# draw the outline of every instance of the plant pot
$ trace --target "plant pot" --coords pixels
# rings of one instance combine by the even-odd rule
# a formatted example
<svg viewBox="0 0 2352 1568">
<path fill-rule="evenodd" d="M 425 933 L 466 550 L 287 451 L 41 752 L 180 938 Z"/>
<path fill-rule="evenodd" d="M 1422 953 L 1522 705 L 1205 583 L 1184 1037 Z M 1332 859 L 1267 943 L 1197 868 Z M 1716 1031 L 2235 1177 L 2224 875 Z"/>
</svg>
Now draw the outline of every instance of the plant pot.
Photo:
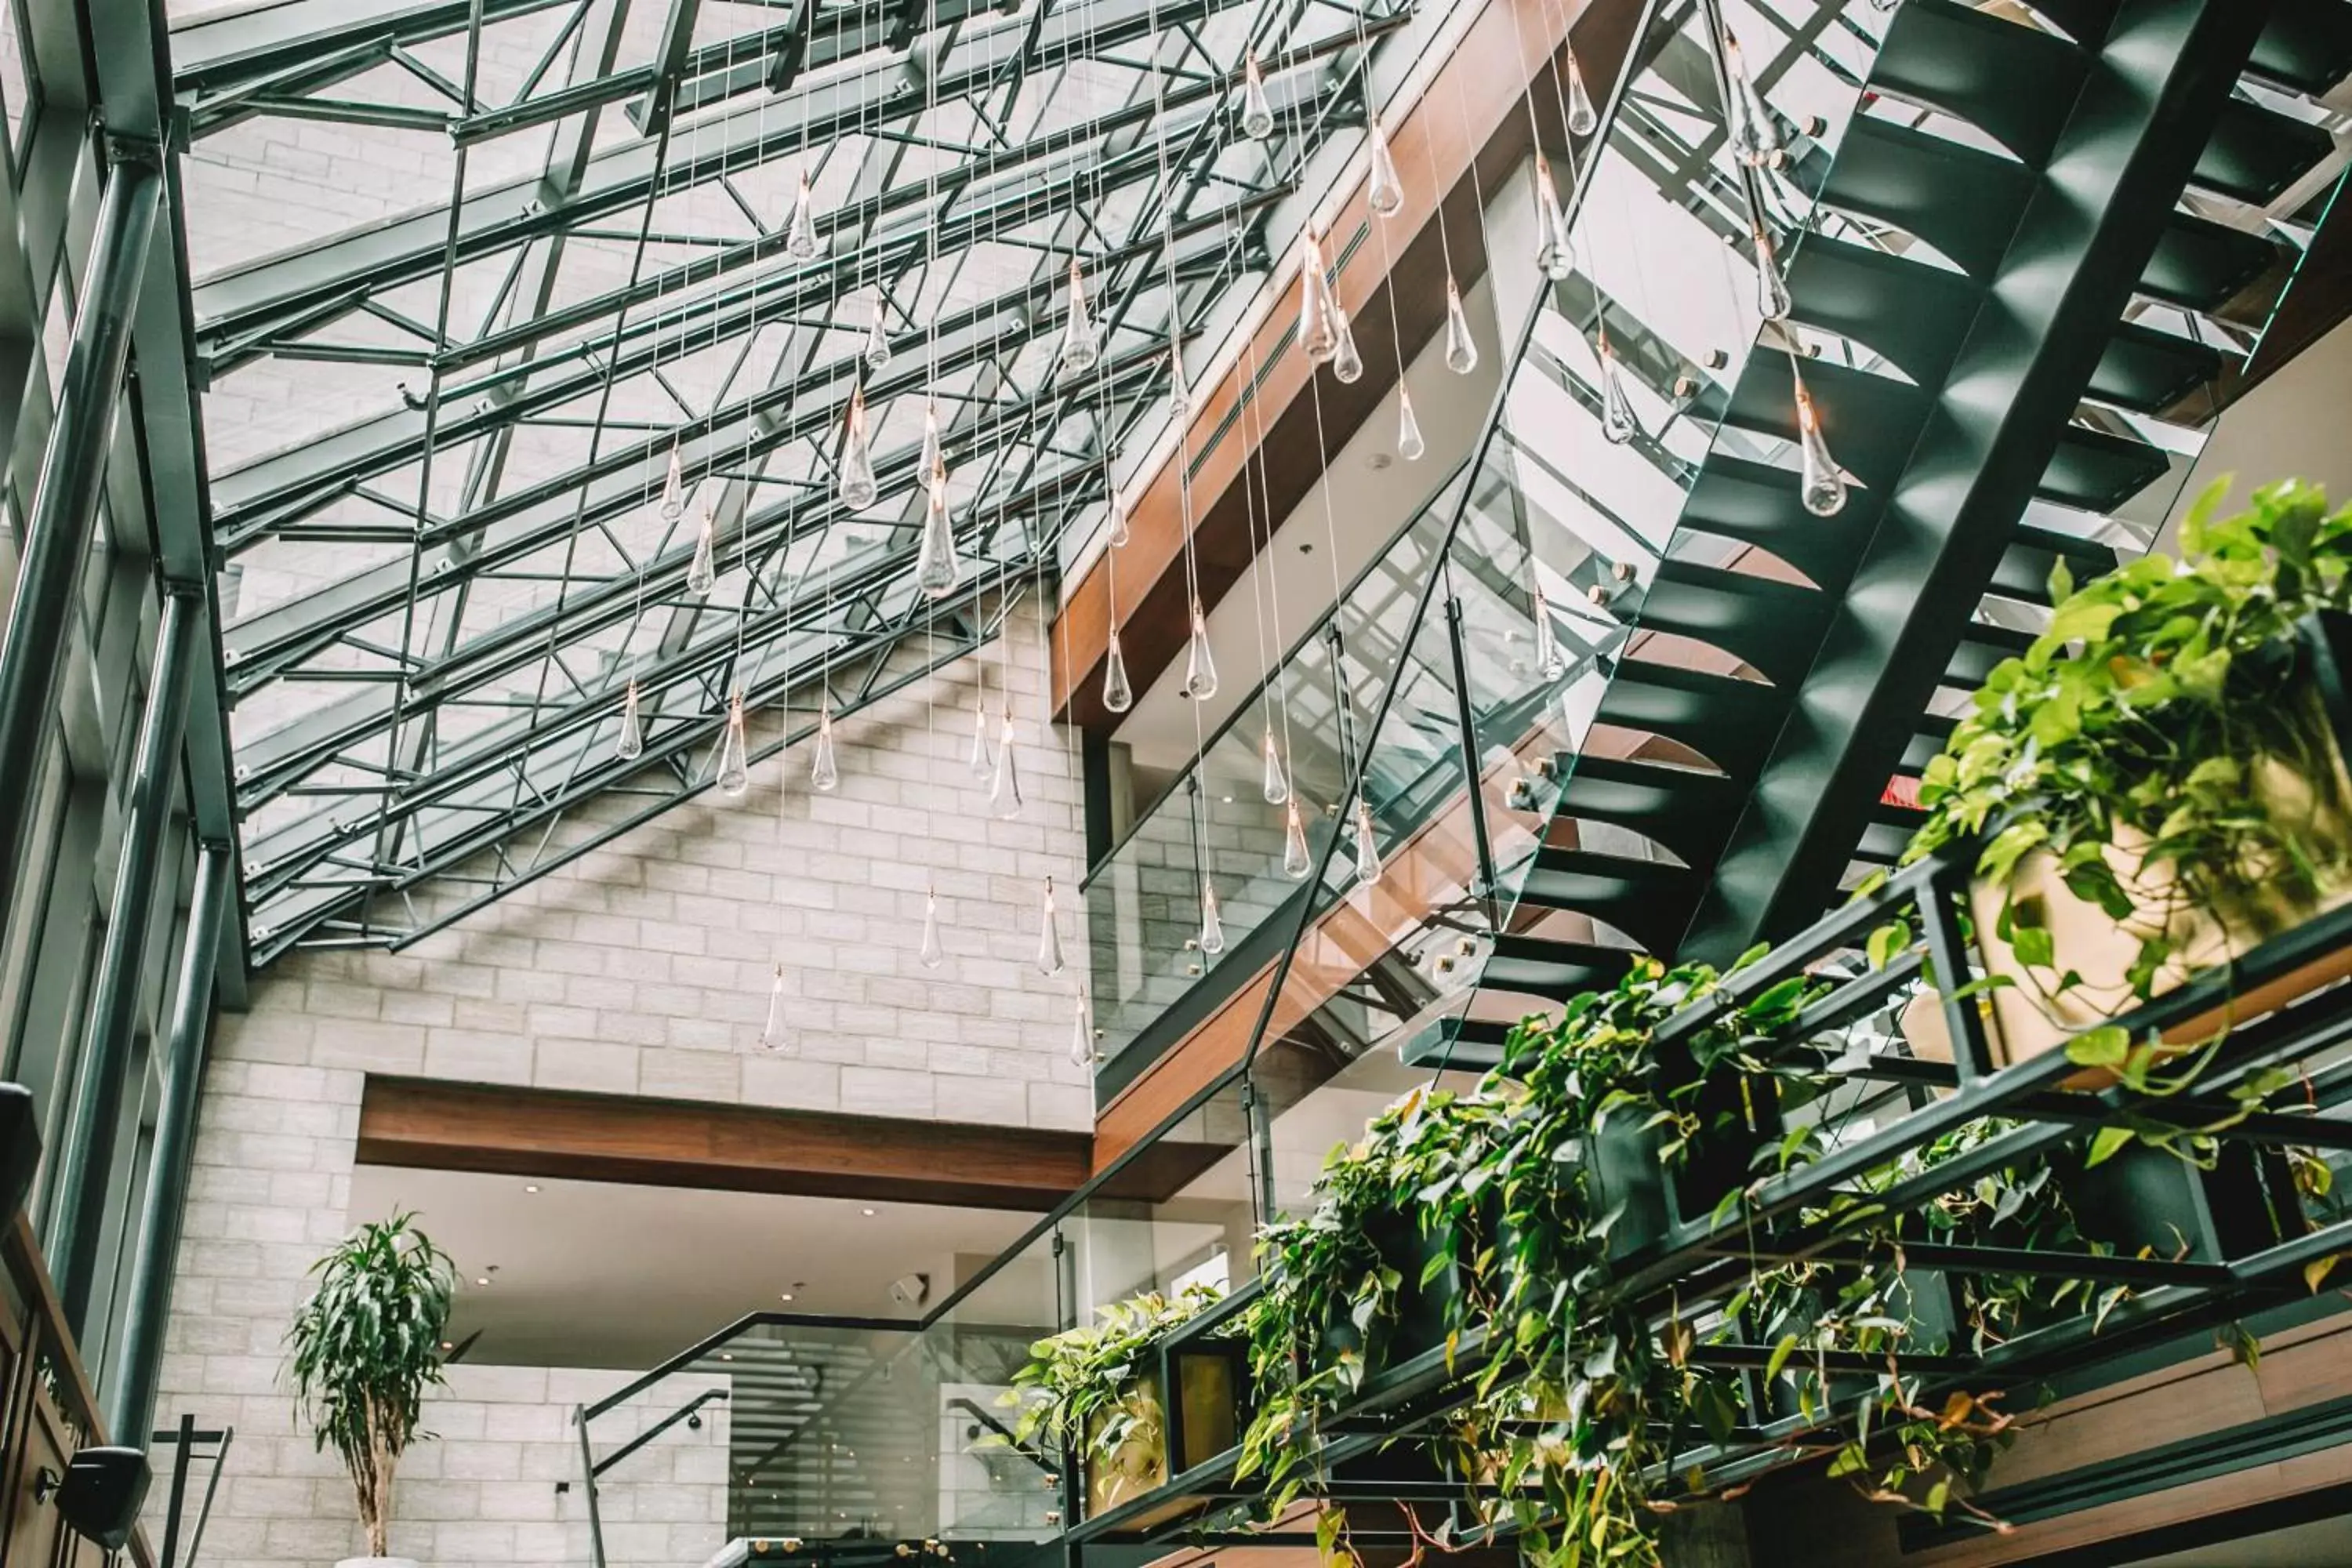
<svg viewBox="0 0 2352 1568">
<path fill-rule="evenodd" d="M 1108 1415 L 1098 1413 L 1089 1424 L 1084 1468 L 1088 1517 L 1096 1517 L 1164 1485 L 1169 1478 L 1166 1417 L 1160 1375 L 1156 1370 L 1145 1373 L 1122 1402 L 1137 1420 L 1126 1437 L 1110 1452 L 1101 1452 L 1098 1439 Z"/>
<path fill-rule="evenodd" d="M 2307 1227 L 2288 1168 L 2277 1152 L 2224 1142 L 2212 1171 L 2200 1170 L 2166 1151 L 2134 1142 L 2096 1166 L 2085 1166 L 2077 1152 L 2058 1168 L 2058 1178 L 2079 1230 L 2087 1239 L 2111 1246 L 2117 1254 L 2214 1263 L 2242 1258 L 2302 1235 Z"/>
<path fill-rule="evenodd" d="M 1160 1350 L 1160 1387 L 1177 1391 L 1167 1431 L 1168 1468 L 1172 1475 L 1181 1475 L 1236 1447 L 1254 1407 L 1245 1346 L 1238 1340 L 1219 1337 L 1219 1331 L 1234 1319 L 1242 1304 L 1240 1298 L 1230 1298 L 1168 1337 Z"/>
<path fill-rule="evenodd" d="M 1656 1129 L 1643 1125 L 1642 1117 L 1621 1113 L 1604 1120 L 1599 1131 L 1586 1134 L 1582 1154 L 1591 1193 L 1598 1215 L 1616 1215 L 1607 1236 L 1607 1255 L 1613 1264 L 1663 1239 L 1674 1223 L 1675 1205 Z"/>
</svg>

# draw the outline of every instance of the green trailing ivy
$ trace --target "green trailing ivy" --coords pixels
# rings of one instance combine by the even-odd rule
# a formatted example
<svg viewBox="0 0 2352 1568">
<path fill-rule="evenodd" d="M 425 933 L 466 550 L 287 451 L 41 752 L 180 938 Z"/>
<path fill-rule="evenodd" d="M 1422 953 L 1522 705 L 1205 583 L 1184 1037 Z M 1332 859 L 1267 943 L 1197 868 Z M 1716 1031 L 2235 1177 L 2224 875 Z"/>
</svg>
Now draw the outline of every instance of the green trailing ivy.
<svg viewBox="0 0 2352 1568">
<path fill-rule="evenodd" d="M 1021 1411 L 1013 1430 L 1019 1442 L 1038 1438 L 1087 1460 L 1118 1457 L 1132 1444 L 1164 1445 L 1164 1409 L 1143 1392 L 1146 1378 L 1156 1373 L 1159 1351 L 1170 1336 L 1222 1300 L 1222 1292 L 1196 1285 L 1171 1296 L 1150 1292 L 1100 1308 L 1095 1321 L 1039 1341 L 1031 1346 L 1031 1361 L 1016 1373 L 1003 1403 Z"/>
</svg>

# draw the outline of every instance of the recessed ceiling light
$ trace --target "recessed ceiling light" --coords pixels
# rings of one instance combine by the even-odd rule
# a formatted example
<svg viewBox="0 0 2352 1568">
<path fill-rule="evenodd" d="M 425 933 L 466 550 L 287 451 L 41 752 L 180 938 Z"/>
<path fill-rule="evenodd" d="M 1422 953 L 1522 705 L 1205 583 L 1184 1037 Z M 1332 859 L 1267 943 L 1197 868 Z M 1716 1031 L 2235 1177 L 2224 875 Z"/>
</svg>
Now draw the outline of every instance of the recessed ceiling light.
<svg viewBox="0 0 2352 1568">
<path fill-rule="evenodd" d="M 490 1283 L 490 1279 L 487 1277 L 477 1277 L 477 1285 L 480 1287 L 488 1287 Z"/>
<path fill-rule="evenodd" d="M 790 1291 L 781 1292 L 780 1300 L 787 1303 L 792 1302 L 794 1299 L 793 1293 Z"/>
<path fill-rule="evenodd" d="M 871 1207 L 865 1207 L 861 1210 L 863 1215 L 869 1217 L 875 1215 L 877 1211 Z"/>
<path fill-rule="evenodd" d="M 439 1346 L 440 1350 L 445 1352 L 454 1350 L 454 1342 L 449 1341 L 442 1341 Z"/>
<path fill-rule="evenodd" d="M 527 1194 L 535 1194 L 541 1193 L 541 1187 L 535 1184 L 528 1184 L 524 1189 Z"/>
</svg>

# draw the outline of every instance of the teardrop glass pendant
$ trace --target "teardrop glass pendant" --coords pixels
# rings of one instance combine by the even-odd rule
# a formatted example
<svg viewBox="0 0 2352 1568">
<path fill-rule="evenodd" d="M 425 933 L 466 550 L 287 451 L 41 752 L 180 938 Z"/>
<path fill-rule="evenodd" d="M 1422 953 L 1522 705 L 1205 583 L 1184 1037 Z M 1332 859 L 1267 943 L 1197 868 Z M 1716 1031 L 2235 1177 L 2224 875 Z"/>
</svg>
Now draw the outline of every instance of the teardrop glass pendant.
<svg viewBox="0 0 2352 1568">
<path fill-rule="evenodd" d="M 976 695 L 974 733 L 968 759 L 969 771 L 975 779 L 990 778 L 993 768 L 992 756 L 988 738 L 987 721 L 982 699 Z"/>
<path fill-rule="evenodd" d="M 1772 241 L 1761 226 L 1758 226 L 1752 231 L 1758 271 L 1758 301 L 1760 313 L 1765 321 L 1786 321 L 1794 310 L 1794 301 Z"/>
<path fill-rule="evenodd" d="M 1255 50 L 1245 53 L 1244 63 L 1244 78 L 1240 123 L 1244 135 L 1254 141 L 1265 141 L 1273 134 L 1276 124 L 1275 118 Z"/>
<path fill-rule="evenodd" d="M 1822 428 L 1819 414 L 1792 356 L 1790 362 L 1799 428 L 1801 463 L 1801 500 L 1807 511 L 1823 518 L 1834 516 L 1842 510 L 1849 495 L 1849 481 L 1832 453 Z"/>
<path fill-rule="evenodd" d="M 759 1043 L 763 1050 L 781 1053 L 791 1048 L 784 1016 L 784 972 L 782 963 L 774 966 L 767 1013 Z"/>
<path fill-rule="evenodd" d="M 685 489 L 679 445 L 675 439 L 667 458 L 666 474 L 658 508 L 658 514 L 665 522 L 676 522 L 683 514 L 685 504 Z"/>
<path fill-rule="evenodd" d="M 1640 432 L 1626 385 L 1623 370 L 1604 332 L 1599 340 L 1598 350 L 1601 371 L 1602 412 L 1602 435 L 1612 445 L 1628 445 Z"/>
<path fill-rule="evenodd" d="M 931 599 L 943 598 L 953 591 L 961 574 L 957 553 L 952 521 L 947 500 L 947 486 L 944 468 L 934 468 L 929 475 L 925 516 L 915 574 L 916 586 Z"/>
<path fill-rule="evenodd" d="M 1280 805 L 1289 800 L 1291 792 L 1285 768 L 1271 729 L 1263 732 L 1262 757 L 1262 796 L 1268 805 Z"/>
<path fill-rule="evenodd" d="M 1404 196 L 1400 175 L 1380 118 L 1376 115 L 1370 118 L 1368 128 L 1368 140 L 1370 150 L 1370 166 L 1367 187 L 1366 205 L 1372 214 L 1383 218 L 1394 216 L 1403 207 Z"/>
<path fill-rule="evenodd" d="M 1171 335 L 1169 360 L 1171 381 L 1171 414 L 1178 422 L 1190 419 L 1193 408 L 1192 394 L 1188 384 L 1181 355 L 1181 339 Z"/>
<path fill-rule="evenodd" d="M 1300 346 L 1314 363 L 1328 363 L 1339 352 L 1339 337 L 1327 269 L 1319 238 L 1310 227 L 1302 235 L 1300 251 L 1300 300 L 1297 339 Z"/>
<path fill-rule="evenodd" d="M 873 303 L 871 322 L 863 350 L 864 361 L 871 373 L 879 374 L 887 368 L 892 359 L 892 350 L 886 328 L 886 310 L 883 299 L 877 294 Z"/>
<path fill-rule="evenodd" d="M 1286 805 L 1285 844 L 1282 866 L 1284 876 L 1292 880 L 1303 880 L 1312 868 L 1301 810 L 1295 795 Z"/>
<path fill-rule="evenodd" d="M 1567 127 L 1572 137 L 1582 138 L 1590 136 L 1598 129 L 1598 115 L 1584 79 L 1574 49 L 1567 50 L 1565 87 Z"/>
<path fill-rule="evenodd" d="M 1118 631 L 1113 627 L 1108 638 L 1101 699 L 1105 710 L 1113 713 L 1124 713 L 1133 706 L 1133 692 L 1125 666 Z"/>
<path fill-rule="evenodd" d="M 833 729 L 833 718 L 828 695 L 821 700 L 820 714 L 813 745 L 810 775 L 810 786 L 816 791 L 828 793 L 838 787 L 839 776 Z"/>
<path fill-rule="evenodd" d="M 1445 364 L 1449 371 L 1458 375 L 1465 375 L 1475 371 L 1479 362 L 1478 349 L 1459 290 L 1450 274 L 1446 283 Z"/>
<path fill-rule="evenodd" d="M 1360 795 L 1354 811 L 1355 862 L 1357 875 L 1360 883 L 1370 885 L 1377 883 L 1382 876 L 1383 868 L 1377 843 L 1374 821 L 1367 802 Z"/>
<path fill-rule="evenodd" d="M 1186 671 L 1181 690 L 1183 695 L 1197 700 L 1205 700 L 1214 696 L 1218 689 L 1218 678 L 1205 625 L 1204 613 L 1196 599 L 1192 608 L 1191 634 L 1188 644 Z"/>
<path fill-rule="evenodd" d="M 924 429 L 918 472 L 927 479 L 935 473 L 944 473 L 945 467 L 936 397 L 926 395 Z"/>
<path fill-rule="evenodd" d="M 1760 166 L 1784 145 L 1778 123 L 1749 75 L 1738 43 L 1727 28 L 1722 39 L 1723 66 L 1732 96 L 1727 107 L 1728 137 L 1734 153 L 1750 166 Z"/>
<path fill-rule="evenodd" d="M 1048 977 L 1058 975 L 1066 965 L 1059 935 L 1053 879 L 1049 876 L 1045 880 L 1036 964 L 1040 973 Z"/>
<path fill-rule="evenodd" d="M 1537 214 L 1537 263 L 1543 275 L 1551 281 L 1564 281 L 1572 274 L 1573 265 L 1563 209 L 1547 161 L 1538 154 L 1535 163 Z"/>
<path fill-rule="evenodd" d="M 721 793 L 730 798 L 741 798 L 749 788 L 746 721 L 740 690 L 731 696 L 714 779 Z"/>
<path fill-rule="evenodd" d="M 878 486 L 872 460 L 863 387 L 854 388 L 846 416 L 846 426 L 838 481 L 838 497 L 843 505 L 853 511 L 872 506 L 878 497 Z"/>
<path fill-rule="evenodd" d="M 1106 536 L 1109 546 L 1123 549 L 1131 540 L 1131 517 L 1121 493 L 1107 474 L 1107 480 L 1109 484 L 1107 506 Z"/>
<path fill-rule="evenodd" d="M 1398 445 L 1397 453 L 1402 459 L 1409 462 L 1419 461 L 1425 454 L 1426 447 L 1409 391 L 1401 385 Z"/>
<path fill-rule="evenodd" d="M 807 173 L 804 169 L 800 173 L 793 207 L 788 225 L 785 244 L 786 254 L 793 258 L 803 261 L 813 259 L 819 254 L 820 243 L 814 227 L 813 215 L 813 195 Z"/>
<path fill-rule="evenodd" d="M 1351 325 L 1345 311 L 1334 305 L 1330 314 L 1336 326 L 1337 346 L 1330 363 L 1335 379 L 1343 384 L 1351 384 L 1360 379 L 1364 373 L 1364 364 L 1352 334 Z"/>
<path fill-rule="evenodd" d="M 1082 984 L 1077 988 L 1074 1031 L 1068 1055 L 1073 1065 L 1082 1068 L 1091 1068 L 1097 1060 L 1086 987 Z"/>
<path fill-rule="evenodd" d="M 1213 956 L 1222 952 L 1225 946 L 1225 938 L 1213 880 L 1204 874 L 1202 883 L 1201 906 L 1202 922 L 1197 943 L 1202 953 Z"/>
<path fill-rule="evenodd" d="M 694 552 L 686 578 L 688 591 L 698 596 L 708 595 L 716 584 L 715 515 L 712 508 L 705 506 L 702 510 L 700 525 Z"/>
<path fill-rule="evenodd" d="M 615 756 L 624 761 L 635 760 L 644 752 L 644 736 L 640 710 L 640 695 L 636 681 L 632 678 L 626 686 L 619 731 L 615 745 Z"/>
<path fill-rule="evenodd" d="M 1532 599 L 1536 663 L 1539 676 L 1546 680 L 1557 680 L 1566 674 L 1566 661 L 1559 642 L 1547 598 L 1539 585 L 1533 589 Z"/>
<path fill-rule="evenodd" d="M 1013 722 L 1008 707 L 1002 717 L 990 793 L 991 805 L 1000 818 L 1010 820 L 1020 815 L 1024 803 L 1018 774 L 1017 756 Z"/>
<path fill-rule="evenodd" d="M 1060 365 L 1064 374 L 1076 375 L 1093 369 L 1101 358 L 1101 337 L 1088 309 L 1080 262 L 1074 256 L 1068 264 L 1067 310 L 1060 352 Z"/>
<path fill-rule="evenodd" d="M 935 890 L 927 889 L 924 916 L 919 958 L 924 968 L 936 970 L 942 963 L 945 955 L 940 929 L 938 904 Z"/>
</svg>

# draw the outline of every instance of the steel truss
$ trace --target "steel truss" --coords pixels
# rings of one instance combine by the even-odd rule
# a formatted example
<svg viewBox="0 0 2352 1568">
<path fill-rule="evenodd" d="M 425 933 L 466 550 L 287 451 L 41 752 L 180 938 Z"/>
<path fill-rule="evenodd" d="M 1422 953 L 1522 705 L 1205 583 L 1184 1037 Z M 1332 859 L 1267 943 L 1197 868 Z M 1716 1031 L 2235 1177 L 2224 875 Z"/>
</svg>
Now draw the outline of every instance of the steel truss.
<svg viewBox="0 0 2352 1568">
<path fill-rule="evenodd" d="M 1370 53 L 1409 16 L 1388 0 L 1182 0 L 779 6 L 750 31 L 678 0 L 634 19 L 628 0 L 482 0 L 479 5 L 304 0 L 260 15 L 194 19 L 174 32 L 178 98 L 199 140 L 276 118 L 334 123 L 356 137 L 434 135 L 455 153 L 448 200 L 197 278 L 189 294 L 197 374 L 215 390 L 272 364 L 384 379 L 385 411 L 215 471 L 210 491 L 218 550 L 255 590 L 222 630 L 256 962 L 306 943 L 403 945 L 698 791 L 730 694 L 812 708 L 821 669 L 838 714 L 903 685 L 910 636 L 963 653 L 1002 624 L 994 583 L 1049 578 L 1065 531 L 1098 514 L 1111 458 L 1167 394 L 1169 345 L 1196 336 L 1236 285 L 1270 268 L 1266 225 L 1325 142 L 1360 126 Z M 956 599 L 927 606 L 904 587 L 925 489 L 917 435 L 925 397 L 936 399 L 971 576 Z M 882 500 L 851 519 L 831 499 L 851 396 L 868 406 Z M 1057 374 L 1066 267 L 1078 257 L 1107 345 L 1097 370 Z M 526 130 L 550 139 L 538 172 L 488 183 L 465 176 L 468 153 Z M 1281 129 L 1263 145 L 1241 137 L 1232 104 L 1247 49 L 1261 60 Z M 803 174 L 818 190 L 815 257 L 792 256 L 782 195 Z M 645 756 L 625 766 L 607 754 L 625 689 L 635 680 L 650 732 Z M 537 61 L 517 82 L 485 87 L 485 39 L 530 37 Z M 726 574 L 707 598 L 686 587 L 706 507 Z M 693 500 L 683 520 L 659 521 L 649 504 L 673 451 Z M 878 299 L 897 357 L 877 373 L 859 356 L 868 300 Z"/>
</svg>

